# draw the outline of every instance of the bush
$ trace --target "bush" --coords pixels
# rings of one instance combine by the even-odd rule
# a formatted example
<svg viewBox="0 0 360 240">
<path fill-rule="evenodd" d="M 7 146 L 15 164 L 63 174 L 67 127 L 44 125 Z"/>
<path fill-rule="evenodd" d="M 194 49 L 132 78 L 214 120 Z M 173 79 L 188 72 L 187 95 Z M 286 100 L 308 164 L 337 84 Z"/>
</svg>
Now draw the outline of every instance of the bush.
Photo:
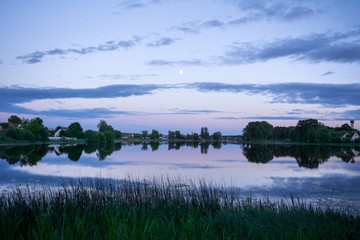
<svg viewBox="0 0 360 240">
<path fill-rule="evenodd" d="M 23 140 L 23 137 L 22 130 L 15 128 L 11 128 L 13 127 L 9 128 L 5 131 L 5 136 L 9 138 L 11 138 L 15 140 Z"/>
<path fill-rule="evenodd" d="M 106 131 L 103 133 L 106 139 L 106 143 L 113 143 L 114 141 L 114 136 L 113 132 L 109 131 Z"/>
<path fill-rule="evenodd" d="M 25 130 L 23 131 L 24 135 L 23 133 L 24 137 L 24 140 L 31 141 L 29 142 L 34 142 L 35 140 L 35 135 L 31 132 L 29 130 Z"/>
</svg>

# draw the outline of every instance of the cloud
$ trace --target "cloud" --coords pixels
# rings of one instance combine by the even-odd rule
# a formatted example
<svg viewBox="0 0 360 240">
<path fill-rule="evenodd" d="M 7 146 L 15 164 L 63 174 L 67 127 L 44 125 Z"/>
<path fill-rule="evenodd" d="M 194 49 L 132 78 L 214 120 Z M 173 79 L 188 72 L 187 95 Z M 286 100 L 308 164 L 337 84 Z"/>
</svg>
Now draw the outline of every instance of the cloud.
<svg viewBox="0 0 360 240">
<path fill-rule="evenodd" d="M 110 110 L 105 108 L 93 108 L 91 109 L 82 109 L 72 110 L 64 109 L 60 109 L 45 111 L 35 111 L 29 110 L 28 109 L 29 113 L 33 114 L 42 115 L 50 117 L 60 117 L 76 119 L 80 119 L 99 118 L 108 118 L 113 117 L 116 115 L 138 115 L 135 112 L 121 111 Z"/>
<path fill-rule="evenodd" d="M 156 47 L 167 46 L 172 44 L 179 40 L 180 39 L 167 37 L 163 37 L 158 40 L 154 42 L 146 44 L 146 46 L 152 47 Z"/>
<path fill-rule="evenodd" d="M 195 34 L 200 33 L 202 29 L 215 28 L 222 29 L 226 27 L 226 25 L 223 21 L 216 19 L 214 19 L 212 20 L 200 22 L 201 21 L 195 21 L 184 23 L 183 24 L 171 27 L 171 30 L 180 31 L 186 34 Z"/>
<path fill-rule="evenodd" d="M 309 7 L 305 6 L 298 5 L 298 1 L 297 4 L 289 3 L 289 1 L 281 2 L 276 1 L 244 0 L 233 0 L 232 2 L 238 7 L 243 16 L 233 19 L 227 22 L 217 19 L 210 20 L 201 22 L 197 21 L 189 22 L 178 25 L 171 28 L 173 30 L 180 31 L 186 34 L 195 34 L 201 32 L 202 29 L 211 28 L 218 28 L 222 29 L 228 26 L 233 26 L 246 24 L 251 22 L 266 21 L 273 21 L 273 20 L 289 22 L 298 20 L 308 18 L 312 16 L 317 12 L 321 12 L 321 10 L 315 10 Z"/>
<path fill-rule="evenodd" d="M 351 120 L 360 120 L 360 108 L 353 110 L 348 110 L 343 112 L 339 114 L 340 113 L 334 113 L 332 114 L 339 117 L 335 117 L 335 120 L 342 120 L 346 121 Z"/>
<path fill-rule="evenodd" d="M 58 49 L 58 48 L 46 51 L 36 51 L 32 53 L 24 55 L 18 56 L 15 59 L 20 60 L 25 63 L 30 64 L 40 63 L 44 57 L 49 56 L 60 56 L 70 54 L 77 54 L 81 55 L 90 54 L 95 52 L 114 51 L 120 49 L 127 49 L 133 47 L 140 40 L 137 38 L 135 36 L 133 40 L 125 41 L 108 41 L 103 44 L 101 44 L 94 46 L 80 48 Z"/>
<path fill-rule="evenodd" d="M 226 92 L 264 95 L 271 97 L 273 103 L 309 104 L 318 104 L 331 107 L 356 106 L 360 106 L 360 84 L 327 84 L 305 83 L 289 83 L 267 84 L 262 85 L 250 84 L 230 84 L 211 82 L 200 82 L 187 85 L 191 88 L 194 88 L 202 92 Z"/>
<path fill-rule="evenodd" d="M 195 110 L 183 109 L 179 109 L 175 108 L 177 109 L 170 109 L 171 113 L 165 113 L 168 114 L 176 114 L 183 115 L 181 114 L 187 115 L 204 114 L 216 113 L 220 113 L 223 111 L 209 110 Z"/>
<path fill-rule="evenodd" d="M 36 111 L 15 105 L 17 104 L 34 101 L 34 100 L 53 99 L 78 98 L 87 98 L 91 99 L 102 98 L 111 98 L 124 97 L 148 95 L 153 93 L 153 91 L 166 88 L 176 87 L 176 85 L 171 86 L 169 85 L 153 85 L 149 84 L 141 85 L 127 85 L 109 85 L 107 86 L 89 89 L 52 88 L 33 88 L 15 87 L 4 87 L 0 88 L 0 101 L 2 102 L 2 106 L 1 110 L 5 112 L 17 112 L 25 114 L 45 114 L 49 115 L 54 114 L 59 114 L 59 116 L 66 115 L 66 113 L 83 114 L 88 110 L 62 110 L 40 111 Z M 125 112 L 116 112 L 108 110 L 108 113 L 103 109 L 99 109 L 97 110 L 92 110 L 92 112 L 99 112 L 99 114 L 125 114 Z M 89 114 L 92 114 L 89 110 Z"/>
<path fill-rule="evenodd" d="M 138 79 L 154 77 L 159 76 L 156 74 L 133 74 L 129 75 L 115 74 L 102 74 L 100 75 L 99 75 L 95 78 L 110 79 L 114 80 L 119 79 L 134 80 L 138 80 Z M 93 79 L 95 77 L 87 76 L 85 78 Z"/>
<path fill-rule="evenodd" d="M 125 0 L 118 4 L 118 6 L 122 7 L 128 10 L 131 10 L 138 9 L 150 6 L 152 4 L 160 3 L 162 1 L 158 0 Z"/>
<path fill-rule="evenodd" d="M 321 76 L 327 76 L 335 74 L 336 73 L 332 71 L 328 71 L 328 72 L 322 74 Z"/>
<path fill-rule="evenodd" d="M 289 21 L 293 21 L 313 16 L 316 11 L 308 7 L 293 4 L 288 1 L 284 2 L 274 1 L 264 1 L 256 0 L 248 1 L 244 0 L 240 1 L 239 0 L 235 0 L 234 3 L 238 6 L 241 11 L 246 13 L 245 17 L 241 18 L 245 20 L 247 19 L 251 21 L 257 20 L 255 21 L 265 20 L 272 21 L 270 20 Z M 238 23 L 245 23 L 248 21 L 239 21 L 234 19 L 231 24 Z"/>
<path fill-rule="evenodd" d="M 13 86 L 11 87 L 0 87 L 1 112 L 55 116 L 88 118 L 102 116 L 106 117 L 119 114 L 134 115 L 139 113 L 134 112 L 116 111 L 104 108 L 71 110 L 60 109 L 41 111 L 37 111 L 20 106 L 23 103 L 28 103 L 37 100 L 54 99 L 77 98 L 95 99 L 100 98 L 113 98 L 148 95 L 152 94 L 156 91 L 166 91 L 172 89 L 191 89 L 200 92 L 215 92 L 240 93 L 248 95 L 262 95 L 270 98 L 270 103 L 305 104 L 316 104 L 327 107 L 338 108 L 346 106 L 351 106 L 360 107 L 360 83 L 348 84 L 327 84 L 305 83 L 288 83 L 266 84 L 229 84 L 214 82 L 194 82 L 196 83 L 172 84 L 156 84 L 134 85 L 127 84 L 111 85 L 96 88 L 82 89 L 58 88 L 29 88 Z M 304 110 L 296 108 L 285 114 L 280 113 L 279 117 L 269 116 L 250 116 L 242 118 L 244 119 L 287 119 L 291 120 L 298 119 L 307 114 L 319 115 L 319 112 L 312 110 Z M 161 114 L 177 114 L 182 115 L 224 113 L 222 111 L 207 109 L 182 109 L 174 108 L 168 113 Z M 360 109 L 343 111 L 342 113 L 332 114 L 333 118 L 346 119 L 359 119 L 360 113 Z M 220 119 L 239 119 L 231 116 L 226 117 L 217 118 Z"/>
<path fill-rule="evenodd" d="M 312 34 L 296 38 L 291 38 L 278 39 L 272 42 L 255 44 L 251 43 L 234 43 L 225 54 L 225 55 L 219 58 L 221 63 L 227 65 L 244 64 L 258 62 L 263 62 L 274 59 L 287 57 L 298 61 L 302 60 L 310 62 L 324 62 L 351 63 L 360 63 L 360 26 L 357 29 L 342 33 L 332 33 Z"/>
<path fill-rule="evenodd" d="M 147 64 L 153 66 L 173 66 L 177 65 L 184 66 L 201 66 L 206 65 L 206 63 L 198 59 L 186 60 L 182 60 L 172 61 L 157 59 L 159 60 L 152 60 L 146 63 Z"/>
<path fill-rule="evenodd" d="M 216 20 L 207 21 L 201 24 L 201 27 L 212 28 L 210 27 L 219 28 L 223 28 L 225 24 L 225 23 L 221 21 L 214 19 Z"/>
</svg>

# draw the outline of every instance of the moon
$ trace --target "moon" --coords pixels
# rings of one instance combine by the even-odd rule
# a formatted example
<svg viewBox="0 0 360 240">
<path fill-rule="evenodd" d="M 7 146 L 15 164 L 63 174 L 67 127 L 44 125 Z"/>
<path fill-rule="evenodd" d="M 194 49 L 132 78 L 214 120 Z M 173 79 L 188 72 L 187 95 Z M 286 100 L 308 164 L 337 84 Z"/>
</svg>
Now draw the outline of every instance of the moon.
<svg viewBox="0 0 360 240">
<path fill-rule="evenodd" d="M 179 75 L 183 75 L 184 71 L 183 73 L 183 70 L 179 70 Z"/>
</svg>

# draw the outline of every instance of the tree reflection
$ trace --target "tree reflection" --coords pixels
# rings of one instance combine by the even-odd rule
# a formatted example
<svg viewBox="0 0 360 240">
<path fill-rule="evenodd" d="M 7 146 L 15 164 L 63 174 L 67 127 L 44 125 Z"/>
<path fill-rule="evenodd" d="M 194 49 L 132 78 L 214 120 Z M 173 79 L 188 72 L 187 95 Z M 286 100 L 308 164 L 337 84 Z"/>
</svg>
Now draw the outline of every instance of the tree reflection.
<svg viewBox="0 0 360 240">
<path fill-rule="evenodd" d="M 28 145 L 24 146 L 12 146 L 8 147 L 0 148 L 0 158 L 2 159 L 6 159 L 6 161 L 10 164 L 15 164 L 19 162 L 21 167 L 22 166 L 34 166 L 47 154 L 48 150 L 48 149 L 47 145 Z"/>
<path fill-rule="evenodd" d="M 68 158 L 73 161 L 78 161 L 80 158 L 84 149 L 84 145 L 75 145 L 73 146 L 69 146 L 61 147 L 61 151 L 68 154 Z"/>
<path fill-rule="evenodd" d="M 244 156 L 249 160 L 247 161 L 258 163 L 266 163 L 272 160 L 274 156 L 274 153 L 273 146 L 269 145 L 246 145 L 248 146 L 244 146 L 243 151 Z"/>
</svg>

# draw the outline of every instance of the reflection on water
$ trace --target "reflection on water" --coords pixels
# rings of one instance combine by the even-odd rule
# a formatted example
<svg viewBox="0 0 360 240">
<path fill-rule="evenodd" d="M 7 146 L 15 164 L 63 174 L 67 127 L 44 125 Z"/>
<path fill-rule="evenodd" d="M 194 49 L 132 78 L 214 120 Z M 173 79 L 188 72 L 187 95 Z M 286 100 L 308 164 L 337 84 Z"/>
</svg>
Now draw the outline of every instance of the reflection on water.
<svg viewBox="0 0 360 240">
<path fill-rule="evenodd" d="M 83 145 L 44 145 L 12 146 L 0 147 L 0 190 L 23 183 L 60 182 L 67 179 L 95 177 L 123 179 L 129 176 L 136 178 L 156 177 L 167 176 L 171 178 L 177 178 L 197 180 L 204 179 L 216 184 L 233 187 L 239 190 L 244 196 L 261 196 L 265 194 L 274 198 L 288 196 L 290 193 L 303 199 L 319 199 L 334 203 L 339 202 L 351 202 L 353 209 L 360 209 L 360 148 L 352 148 L 315 146 L 277 145 L 246 145 L 224 144 L 220 142 L 172 142 L 168 143 L 150 142 L 139 142 L 135 143 L 125 143 L 105 144 L 101 146 Z"/>
<path fill-rule="evenodd" d="M 322 164 L 332 157 L 336 157 L 341 159 L 345 162 L 355 163 L 355 159 L 360 157 L 360 147 L 337 147 L 315 146 L 289 145 L 273 145 L 247 144 L 245 145 L 236 145 L 241 149 L 243 154 L 249 162 L 266 164 L 275 158 L 286 157 L 291 157 L 295 159 L 299 167 L 312 168 L 317 168 Z M 93 145 L 38 145 L 12 146 L 0 147 L 0 158 L 5 160 L 10 164 L 20 163 L 20 166 L 34 166 L 48 153 L 54 153 L 58 156 L 65 155 L 72 161 L 79 161 L 83 153 L 88 154 L 96 153 L 99 160 L 104 160 L 114 152 L 121 151 L 123 143 L 109 143 L 101 146 Z M 220 142 L 169 142 L 161 145 L 167 145 L 167 150 L 179 150 L 182 148 L 200 149 L 200 154 L 207 154 L 210 146 L 214 149 L 221 149 L 223 144 Z M 150 148 L 153 152 L 158 150 L 161 143 L 157 142 L 135 142 L 124 144 L 127 146 L 134 146 L 141 145 L 141 150 L 147 152 Z"/>
</svg>

